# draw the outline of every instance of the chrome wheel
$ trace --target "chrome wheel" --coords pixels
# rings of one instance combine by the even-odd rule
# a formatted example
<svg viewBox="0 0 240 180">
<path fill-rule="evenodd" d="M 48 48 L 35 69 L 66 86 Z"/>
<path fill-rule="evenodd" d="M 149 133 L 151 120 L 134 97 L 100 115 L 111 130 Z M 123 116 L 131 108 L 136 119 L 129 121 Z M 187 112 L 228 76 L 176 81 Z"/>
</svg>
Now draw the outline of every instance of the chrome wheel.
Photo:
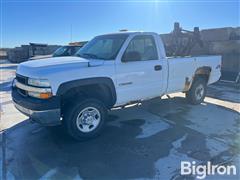
<svg viewBox="0 0 240 180">
<path fill-rule="evenodd" d="M 82 132 L 87 133 L 92 131 L 97 128 L 101 120 L 101 115 L 99 110 L 93 107 L 86 107 L 78 114 L 76 122 L 78 129 Z"/>
<path fill-rule="evenodd" d="M 195 96 L 197 100 L 201 100 L 204 95 L 204 86 L 201 84 L 200 84 L 196 87 L 195 92 Z"/>
</svg>

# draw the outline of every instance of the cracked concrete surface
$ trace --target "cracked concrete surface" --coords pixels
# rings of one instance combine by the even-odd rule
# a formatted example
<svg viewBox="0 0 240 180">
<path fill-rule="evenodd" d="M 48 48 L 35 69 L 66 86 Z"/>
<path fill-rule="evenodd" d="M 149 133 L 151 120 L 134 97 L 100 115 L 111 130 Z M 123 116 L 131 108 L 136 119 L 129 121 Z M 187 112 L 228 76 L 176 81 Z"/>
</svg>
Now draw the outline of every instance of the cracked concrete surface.
<svg viewBox="0 0 240 180">
<path fill-rule="evenodd" d="M 10 64 L 6 61 L 1 66 L 1 82 L 0 86 L 1 110 L 1 130 L 4 130 L 4 139 L 0 141 L 2 147 L 1 151 L 4 150 L 0 159 L 4 168 L 0 166 L 2 177 L 8 179 L 165 179 L 194 179 L 194 176 L 180 176 L 180 161 L 196 161 L 197 164 L 205 164 L 208 160 L 215 164 L 232 164 L 236 165 L 238 174 L 234 176 L 208 176 L 207 179 L 240 179 L 239 175 L 240 135 L 239 131 L 240 119 L 239 115 L 240 109 L 239 89 L 226 84 L 219 83 L 215 85 L 211 85 L 208 90 L 208 96 L 201 105 L 193 106 L 188 104 L 181 93 L 171 94 L 171 99 L 164 98 L 162 99 L 157 98 L 122 110 L 116 109 L 110 113 L 105 131 L 98 137 L 89 141 L 79 142 L 74 141 L 65 135 L 61 127 L 46 128 L 36 124 L 32 124 L 27 117 L 18 112 L 13 106 L 10 95 L 11 85 L 11 80 L 17 65 Z"/>
</svg>

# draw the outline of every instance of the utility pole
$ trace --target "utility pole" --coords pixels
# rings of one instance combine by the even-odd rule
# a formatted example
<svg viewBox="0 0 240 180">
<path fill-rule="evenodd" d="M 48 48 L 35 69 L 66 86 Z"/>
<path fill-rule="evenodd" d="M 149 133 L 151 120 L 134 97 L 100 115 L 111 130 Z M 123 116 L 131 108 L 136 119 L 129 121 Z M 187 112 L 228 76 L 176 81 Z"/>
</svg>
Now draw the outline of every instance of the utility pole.
<svg viewBox="0 0 240 180">
<path fill-rule="evenodd" d="M 70 41 L 72 44 L 72 25 L 71 23 L 70 30 Z"/>
</svg>

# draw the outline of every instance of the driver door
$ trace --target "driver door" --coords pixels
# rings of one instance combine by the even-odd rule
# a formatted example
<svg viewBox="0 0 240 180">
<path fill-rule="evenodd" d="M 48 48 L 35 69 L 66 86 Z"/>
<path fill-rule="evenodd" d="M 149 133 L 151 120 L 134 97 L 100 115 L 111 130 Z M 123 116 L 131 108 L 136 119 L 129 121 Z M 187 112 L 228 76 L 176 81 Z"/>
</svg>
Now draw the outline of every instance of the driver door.
<svg viewBox="0 0 240 180">
<path fill-rule="evenodd" d="M 118 95 L 117 100 L 118 104 L 124 104 L 128 102 L 156 97 L 161 95 L 163 83 L 162 84 L 163 76 L 163 70 L 162 72 L 163 62 L 159 58 L 158 50 L 156 44 L 156 42 L 153 35 L 135 35 L 129 43 L 122 56 L 121 61 L 116 65 L 117 94 Z"/>
</svg>

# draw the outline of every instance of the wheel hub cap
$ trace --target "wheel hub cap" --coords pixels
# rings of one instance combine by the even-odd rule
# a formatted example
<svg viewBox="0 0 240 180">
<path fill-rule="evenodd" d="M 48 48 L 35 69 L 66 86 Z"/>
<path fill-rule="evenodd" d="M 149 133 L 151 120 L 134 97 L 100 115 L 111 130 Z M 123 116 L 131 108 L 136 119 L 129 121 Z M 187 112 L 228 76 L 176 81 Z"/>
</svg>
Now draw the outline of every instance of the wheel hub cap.
<svg viewBox="0 0 240 180">
<path fill-rule="evenodd" d="M 100 122 L 101 118 L 101 116 L 99 110 L 93 107 L 86 107 L 78 114 L 76 122 L 77 126 L 79 130 L 86 133 L 89 132 L 94 131 L 92 130 L 96 129 Z"/>
<path fill-rule="evenodd" d="M 196 88 L 195 92 L 195 96 L 197 100 L 199 100 L 203 97 L 204 93 L 204 88 L 202 84 L 201 84 Z"/>
</svg>

